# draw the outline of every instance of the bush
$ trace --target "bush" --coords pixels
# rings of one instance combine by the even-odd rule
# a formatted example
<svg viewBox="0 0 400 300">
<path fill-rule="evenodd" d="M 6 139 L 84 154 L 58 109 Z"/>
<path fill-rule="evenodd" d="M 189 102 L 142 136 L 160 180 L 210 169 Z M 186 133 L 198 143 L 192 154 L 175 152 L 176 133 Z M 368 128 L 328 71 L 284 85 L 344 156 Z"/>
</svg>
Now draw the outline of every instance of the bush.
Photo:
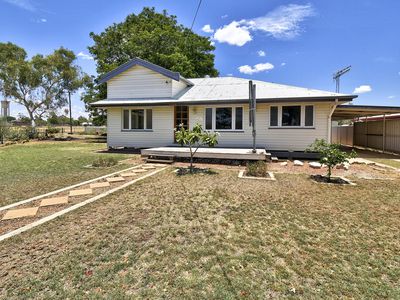
<svg viewBox="0 0 400 300">
<path fill-rule="evenodd" d="M 52 127 L 48 127 L 46 130 L 47 134 L 52 135 L 59 133 L 60 133 L 60 129 L 58 128 Z"/>
<path fill-rule="evenodd" d="M 251 162 L 247 163 L 246 170 L 246 175 L 256 177 L 267 177 L 267 166 L 266 162 L 262 161 L 259 161 L 255 162 Z"/>
<path fill-rule="evenodd" d="M 116 165 L 118 161 L 115 158 L 111 157 L 103 158 L 105 157 L 100 157 L 93 161 L 92 166 L 95 167 L 108 167 Z"/>
</svg>

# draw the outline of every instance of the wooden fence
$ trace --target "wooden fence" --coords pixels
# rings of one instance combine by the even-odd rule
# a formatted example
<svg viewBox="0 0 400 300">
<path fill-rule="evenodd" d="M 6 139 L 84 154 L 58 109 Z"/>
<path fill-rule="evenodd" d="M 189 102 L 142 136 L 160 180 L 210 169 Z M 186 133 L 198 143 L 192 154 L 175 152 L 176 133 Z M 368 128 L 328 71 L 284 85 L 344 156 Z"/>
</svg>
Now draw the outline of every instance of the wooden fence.
<svg viewBox="0 0 400 300">
<path fill-rule="evenodd" d="M 390 119 L 388 120 L 381 120 L 371 121 L 355 122 L 353 126 L 336 126 L 332 128 L 332 141 L 340 144 L 352 146 L 352 145 L 379 150 L 386 152 L 400 153 L 400 119 Z"/>
</svg>

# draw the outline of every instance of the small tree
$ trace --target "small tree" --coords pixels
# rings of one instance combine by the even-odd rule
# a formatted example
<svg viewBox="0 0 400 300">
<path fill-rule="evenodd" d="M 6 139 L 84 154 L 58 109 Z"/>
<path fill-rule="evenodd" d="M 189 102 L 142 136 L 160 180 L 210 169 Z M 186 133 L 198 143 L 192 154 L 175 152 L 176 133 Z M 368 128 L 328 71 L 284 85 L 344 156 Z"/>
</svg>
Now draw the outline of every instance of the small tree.
<svg viewBox="0 0 400 300">
<path fill-rule="evenodd" d="M 353 150 L 349 153 L 340 150 L 340 144 L 328 144 L 325 140 L 321 139 L 316 139 L 314 143 L 310 145 L 307 151 L 320 153 L 321 157 L 320 158 L 320 163 L 327 165 L 328 169 L 327 175 L 326 175 L 329 182 L 331 181 L 332 169 L 339 164 L 348 163 L 350 158 L 355 158 L 357 155 L 355 151 Z"/>
<path fill-rule="evenodd" d="M 182 123 L 179 127 L 179 129 L 175 128 L 176 133 L 175 136 L 177 142 L 183 146 L 189 147 L 190 151 L 190 172 L 193 173 L 193 158 L 200 146 L 204 146 L 213 147 L 218 144 L 217 138 L 218 134 L 204 131 L 201 125 L 197 123 L 194 126 L 192 130 L 184 128 Z"/>
</svg>

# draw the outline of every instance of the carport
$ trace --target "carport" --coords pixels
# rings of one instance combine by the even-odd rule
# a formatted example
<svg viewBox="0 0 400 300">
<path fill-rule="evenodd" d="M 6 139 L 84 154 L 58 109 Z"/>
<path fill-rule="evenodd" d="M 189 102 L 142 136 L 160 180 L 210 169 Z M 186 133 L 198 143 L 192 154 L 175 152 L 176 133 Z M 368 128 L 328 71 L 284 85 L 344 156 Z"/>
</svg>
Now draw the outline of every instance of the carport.
<svg viewBox="0 0 400 300">
<path fill-rule="evenodd" d="M 350 120 L 354 121 L 353 125 L 333 126 L 332 131 L 332 141 L 343 145 L 364 147 L 379 150 L 383 152 L 389 152 L 400 153 L 400 107 L 386 106 L 347 105 L 338 105 L 332 116 L 332 121 Z"/>
</svg>

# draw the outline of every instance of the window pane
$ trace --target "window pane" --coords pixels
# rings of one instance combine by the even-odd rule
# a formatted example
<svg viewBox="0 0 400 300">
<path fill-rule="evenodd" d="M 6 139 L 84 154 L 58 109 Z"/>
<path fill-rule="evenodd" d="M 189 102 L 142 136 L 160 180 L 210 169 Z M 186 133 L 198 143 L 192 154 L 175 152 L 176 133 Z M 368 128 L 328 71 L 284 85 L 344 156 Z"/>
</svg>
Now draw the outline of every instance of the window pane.
<svg viewBox="0 0 400 300">
<path fill-rule="evenodd" d="M 123 110 L 123 129 L 129 129 L 129 110 Z"/>
<path fill-rule="evenodd" d="M 301 122 L 301 106 L 283 106 L 282 109 L 282 126 L 300 126 Z"/>
<path fill-rule="evenodd" d="M 235 110 L 235 129 L 239 130 L 243 129 L 243 108 L 241 107 L 237 107 Z"/>
<path fill-rule="evenodd" d="M 313 126 L 314 124 L 313 125 L 314 110 L 314 106 L 305 106 L 305 126 Z"/>
<path fill-rule="evenodd" d="M 274 106 L 270 108 L 270 126 L 278 126 L 278 107 Z"/>
<path fill-rule="evenodd" d="M 206 116 L 205 129 L 208 130 L 212 130 L 212 108 L 206 108 Z"/>
<path fill-rule="evenodd" d="M 216 108 L 216 129 L 232 129 L 232 108 Z"/>
<path fill-rule="evenodd" d="M 152 129 L 152 109 L 147 109 L 146 112 L 146 129 Z"/>
<path fill-rule="evenodd" d="M 132 110 L 131 113 L 131 129 L 144 129 L 144 110 Z"/>
</svg>

